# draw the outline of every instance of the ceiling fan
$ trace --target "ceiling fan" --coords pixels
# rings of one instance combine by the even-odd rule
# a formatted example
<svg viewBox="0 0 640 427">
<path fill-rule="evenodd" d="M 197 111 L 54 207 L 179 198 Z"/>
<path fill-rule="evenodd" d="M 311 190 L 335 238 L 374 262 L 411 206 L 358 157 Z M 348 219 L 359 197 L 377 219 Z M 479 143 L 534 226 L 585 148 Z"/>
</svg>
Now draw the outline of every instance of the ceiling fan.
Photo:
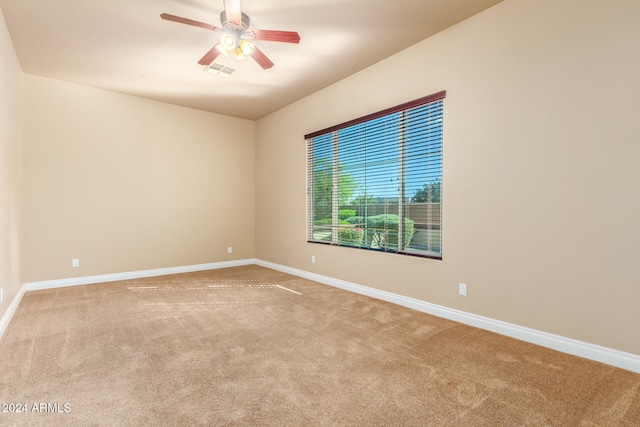
<svg viewBox="0 0 640 427">
<path fill-rule="evenodd" d="M 164 13 L 160 15 L 162 19 L 173 21 L 203 28 L 214 31 L 222 32 L 219 42 L 206 53 L 197 63 L 208 67 L 220 53 L 239 61 L 243 60 L 250 56 L 264 69 L 270 69 L 274 64 L 253 42 L 254 40 L 283 42 L 288 43 L 299 43 L 300 37 L 298 32 L 273 30 L 256 30 L 250 29 L 250 17 L 241 10 L 240 0 L 223 0 L 224 9 L 220 14 L 221 28 L 202 22 Z"/>
</svg>

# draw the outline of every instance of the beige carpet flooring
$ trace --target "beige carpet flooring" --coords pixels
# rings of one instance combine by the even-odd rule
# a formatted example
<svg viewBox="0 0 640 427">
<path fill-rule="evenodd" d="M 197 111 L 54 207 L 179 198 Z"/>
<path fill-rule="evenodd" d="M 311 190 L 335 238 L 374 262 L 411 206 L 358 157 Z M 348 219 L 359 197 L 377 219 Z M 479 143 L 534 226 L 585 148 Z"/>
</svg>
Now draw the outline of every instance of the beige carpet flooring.
<svg viewBox="0 0 640 427">
<path fill-rule="evenodd" d="M 470 426 L 640 426 L 640 375 L 575 357 L 258 266 L 247 266 L 220 270 L 31 292 L 26 293 L 0 345 L 0 402 L 7 411 L 20 405 L 24 412 L 0 412 L 0 425 L 35 426 Z"/>
</svg>

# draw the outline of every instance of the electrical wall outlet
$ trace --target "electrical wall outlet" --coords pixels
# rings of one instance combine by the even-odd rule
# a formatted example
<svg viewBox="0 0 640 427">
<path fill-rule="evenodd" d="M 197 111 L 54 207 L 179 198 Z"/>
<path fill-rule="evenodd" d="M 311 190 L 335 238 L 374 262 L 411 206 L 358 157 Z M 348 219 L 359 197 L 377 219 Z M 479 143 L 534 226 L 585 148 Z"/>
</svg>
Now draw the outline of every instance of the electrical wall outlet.
<svg viewBox="0 0 640 427">
<path fill-rule="evenodd" d="M 311 258 L 311 262 L 313 263 L 317 262 L 316 261 L 315 255 L 312 255 Z"/>
<path fill-rule="evenodd" d="M 233 252 L 233 249 L 230 245 L 227 249 L 227 253 L 230 254 Z"/>
<path fill-rule="evenodd" d="M 79 267 L 79 259 L 72 259 L 72 267 L 75 268 Z"/>
<path fill-rule="evenodd" d="M 459 295 L 462 296 L 467 296 L 467 285 L 463 283 L 460 283 L 459 286 Z"/>
</svg>

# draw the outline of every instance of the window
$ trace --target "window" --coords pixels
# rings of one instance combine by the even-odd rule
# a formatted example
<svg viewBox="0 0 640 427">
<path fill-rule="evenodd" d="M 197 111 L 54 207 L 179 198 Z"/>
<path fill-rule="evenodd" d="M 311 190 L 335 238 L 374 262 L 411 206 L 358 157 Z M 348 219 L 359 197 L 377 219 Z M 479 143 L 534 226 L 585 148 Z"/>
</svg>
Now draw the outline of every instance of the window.
<svg viewBox="0 0 640 427">
<path fill-rule="evenodd" d="M 307 173 L 308 195 L 307 238 L 309 242 L 347 246 L 442 259 L 442 227 L 441 193 L 442 175 L 442 124 L 444 91 L 422 98 L 304 136 L 307 143 Z"/>
</svg>

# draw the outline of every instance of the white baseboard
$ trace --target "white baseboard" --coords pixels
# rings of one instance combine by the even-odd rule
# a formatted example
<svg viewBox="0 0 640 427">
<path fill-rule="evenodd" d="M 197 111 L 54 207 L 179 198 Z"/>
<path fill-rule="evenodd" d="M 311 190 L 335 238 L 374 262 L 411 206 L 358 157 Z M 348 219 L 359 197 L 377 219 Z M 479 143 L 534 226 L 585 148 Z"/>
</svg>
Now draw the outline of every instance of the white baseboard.
<svg viewBox="0 0 640 427">
<path fill-rule="evenodd" d="M 150 277 L 166 275 L 202 271 L 241 266 L 257 264 L 255 259 L 247 259 L 243 260 L 228 261 L 194 265 L 147 270 L 110 274 L 63 279 L 25 283 L 26 291 L 30 291 L 91 284 Z"/>
<path fill-rule="evenodd" d="M 1 339 L 13 316 L 25 292 L 30 291 L 50 289 L 72 286 L 84 285 L 116 281 L 183 273 L 209 270 L 241 266 L 257 264 L 255 259 L 239 260 L 193 265 L 120 273 L 110 274 L 44 281 L 30 282 L 26 283 L 21 286 L 20 290 L 0 320 L 0 339 Z"/>
<path fill-rule="evenodd" d="M 18 292 L 12 301 L 7 310 L 4 314 L 0 320 L 0 340 L 1 340 L 12 318 L 16 311 L 23 296 L 26 291 L 26 287 L 23 285 Z"/>
<path fill-rule="evenodd" d="M 640 374 L 640 356 L 548 333 L 453 309 L 412 298 L 293 268 L 261 260 L 246 259 L 241 260 L 148 270 L 64 279 L 25 283 L 21 288 L 0 321 L 0 339 L 1 339 L 25 292 L 29 291 L 90 284 L 182 273 L 192 272 L 256 264 L 268 268 L 297 276 L 342 289 L 393 303 L 440 317 L 483 329 L 573 355 L 603 363 Z"/>
<path fill-rule="evenodd" d="M 380 290 L 285 266 L 257 259 L 255 264 L 268 268 L 301 277 L 349 291 L 393 303 L 429 314 L 444 318 L 497 333 L 527 342 L 631 371 L 640 374 L 640 356 L 572 339 L 477 315 Z"/>
</svg>

